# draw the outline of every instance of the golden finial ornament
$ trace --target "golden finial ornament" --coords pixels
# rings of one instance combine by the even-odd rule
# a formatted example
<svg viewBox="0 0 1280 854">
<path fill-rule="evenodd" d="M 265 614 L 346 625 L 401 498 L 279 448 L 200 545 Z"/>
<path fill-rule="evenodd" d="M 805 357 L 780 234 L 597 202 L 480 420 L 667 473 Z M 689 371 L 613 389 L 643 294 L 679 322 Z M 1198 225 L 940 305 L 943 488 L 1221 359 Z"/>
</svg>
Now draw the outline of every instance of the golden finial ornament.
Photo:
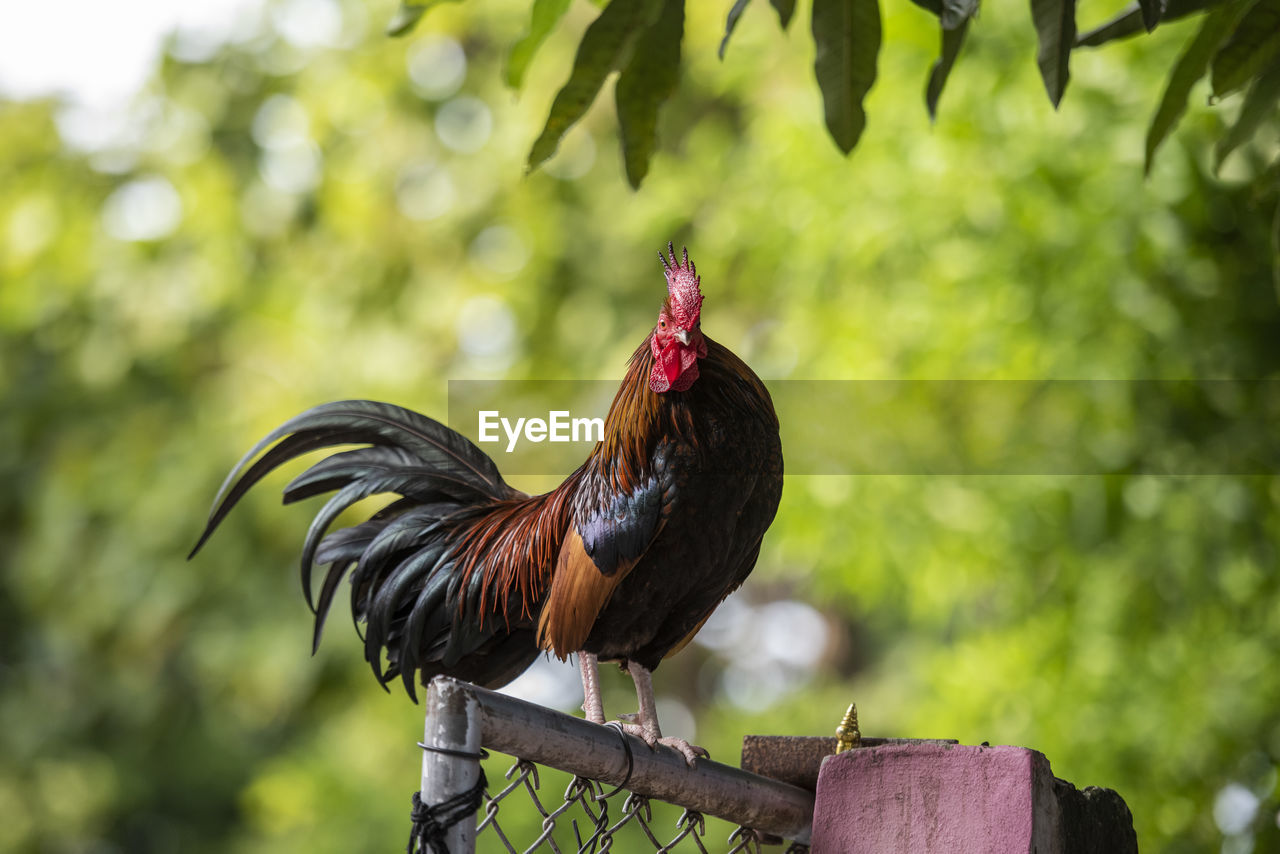
<svg viewBox="0 0 1280 854">
<path fill-rule="evenodd" d="M 860 747 L 861 743 L 861 735 L 858 722 L 856 703 L 851 702 L 835 732 L 837 741 L 835 750 L 836 754 L 852 749 Z"/>
</svg>

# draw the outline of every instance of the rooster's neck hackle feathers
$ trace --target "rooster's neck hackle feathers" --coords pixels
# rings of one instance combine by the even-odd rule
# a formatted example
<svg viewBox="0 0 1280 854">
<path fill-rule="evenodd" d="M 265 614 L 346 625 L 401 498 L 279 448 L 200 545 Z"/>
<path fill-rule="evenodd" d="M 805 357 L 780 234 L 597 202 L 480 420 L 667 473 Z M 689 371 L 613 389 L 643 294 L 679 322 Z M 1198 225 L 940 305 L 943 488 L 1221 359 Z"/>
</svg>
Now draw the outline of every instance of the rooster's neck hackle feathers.
<svg viewBox="0 0 1280 854">
<path fill-rule="evenodd" d="M 683 329 L 690 329 L 698 322 L 703 298 L 700 289 L 700 278 L 697 274 L 696 265 L 689 260 L 687 247 L 683 249 L 681 259 L 677 262 L 673 244 L 669 241 L 668 248 L 669 257 L 659 252 L 659 257 L 663 265 L 668 287 L 669 301 L 674 319 Z"/>
<path fill-rule="evenodd" d="M 633 353 L 623 380 L 606 416 L 602 442 L 596 447 L 588 461 L 588 466 L 595 460 L 610 461 L 624 481 L 623 486 L 630 489 L 634 484 L 630 482 L 634 472 L 638 472 L 649 456 L 652 437 L 660 434 L 669 416 L 670 401 L 651 390 L 648 379 L 656 363 L 647 340 Z"/>
</svg>

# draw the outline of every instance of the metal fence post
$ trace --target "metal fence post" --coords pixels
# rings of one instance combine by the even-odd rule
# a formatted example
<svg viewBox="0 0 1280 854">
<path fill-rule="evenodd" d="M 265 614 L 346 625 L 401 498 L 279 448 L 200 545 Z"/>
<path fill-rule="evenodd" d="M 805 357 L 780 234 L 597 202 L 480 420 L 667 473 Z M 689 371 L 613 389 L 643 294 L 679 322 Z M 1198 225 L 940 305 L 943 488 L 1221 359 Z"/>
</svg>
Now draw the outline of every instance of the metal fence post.
<svg viewBox="0 0 1280 854">
<path fill-rule="evenodd" d="M 428 686 L 426 707 L 423 760 L 421 786 L 421 798 L 424 804 L 438 804 L 475 786 L 480 774 L 481 728 L 479 722 L 479 704 L 468 685 L 451 679 L 436 679 Z M 476 823 L 473 816 L 469 815 L 449 828 L 445 838 L 450 854 L 473 854 L 475 849 Z"/>
</svg>

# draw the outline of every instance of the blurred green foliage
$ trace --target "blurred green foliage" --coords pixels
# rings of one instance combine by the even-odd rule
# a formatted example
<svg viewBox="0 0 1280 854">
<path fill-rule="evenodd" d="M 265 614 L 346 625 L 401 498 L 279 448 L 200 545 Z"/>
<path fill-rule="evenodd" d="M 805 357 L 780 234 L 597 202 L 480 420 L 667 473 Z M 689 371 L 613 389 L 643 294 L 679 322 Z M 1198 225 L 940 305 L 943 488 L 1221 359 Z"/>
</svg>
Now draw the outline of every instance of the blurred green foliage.
<svg viewBox="0 0 1280 854">
<path fill-rule="evenodd" d="M 1275 117 L 1280 95 L 1280 0 L 1133 0 L 1108 19 L 1079 32 L 1077 0 L 1033 0 L 1027 10 L 1039 44 L 1035 58 L 1050 102 L 1057 109 L 1068 87 L 1072 52 L 1142 35 L 1150 35 L 1159 25 L 1195 15 L 1200 22 L 1169 70 L 1166 86 L 1147 130 L 1144 167 L 1150 171 L 1155 153 L 1182 119 L 1192 87 L 1208 76 L 1213 105 L 1240 92 L 1232 125 L 1218 137 L 1214 152 L 1216 171 L 1233 150 L 1252 139 Z M 568 78 L 553 101 L 547 119 L 528 156 L 528 169 L 536 169 L 554 153 L 567 130 L 583 117 L 611 74 L 618 73 L 615 89 L 618 130 L 628 181 L 639 188 L 657 143 L 657 113 L 680 84 L 685 0 L 640 0 L 614 3 L 592 0 L 602 11 L 583 33 Z M 864 102 L 878 75 L 882 32 L 880 0 L 813 0 L 810 21 L 814 50 L 813 75 L 821 93 L 826 127 L 833 142 L 847 155 L 856 146 L 867 124 Z M 923 100 L 931 118 L 936 118 L 940 97 L 979 10 L 980 0 L 911 0 L 938 19 L 939 55 L 929 67 Z M 522 88 L 525 69 L 570 6 L 567 0 L 532 0 L 528 29 L 508 54 L 505 79 L 516 90 Z M 387 26 L 388 35 L 409 34 L 436 0 L 403 0 Z M 723 59 L 731 37 L 751 0 L 734 0 L 726 15 L 717 55 Z M 1262 195 L 1276 195 L 1280 158 L 1256 179 L 1255 190 Z M 771 0 L 783 33 L 795 13 L 795 0 Z M 1273 251 L 1280 256 L 1280 210 L 1278 206 L 1272 235 Z"/>
<path fill-rule="evenodd" d="M 825 138 L 806 49 L 780 43 L 773 9 L 756 3 L 740 18 L 726 63 L 715 58 L 725 10 L 690 3 L 683 85 L 659 126 L 664 141 L 642 193 L 628 190 L 609 116 L 593 109 L 542 171 L 523 177 L 524 154 L 596 8 L 577 3 L 526 71 L 526 95 L 516 98 L 500 84 L 505 51 L 523 35 L 519 2 L 442 4 L 408 40 L 386 41 L 375 26 L 392 8 L 346 2 L 339 44 L 284 39 L 287 2 L 237 42 L 208 52 L 180 42 L 113 142 L 90 152 L 60 143 L 57 103 L 0 103 L 0 638 L 0 849 L 18 851 L 388 851 L 404 844 L 421 709 L 377 690 L 342 619 L 313 659 L 294 561 L 310 508 L 279 508 L 269 488 L 252 493 L 196 562 L 184 562 L 220 478 L 251 442 L 301 408 L 342 396 L 387 399 L 442 417 L 447 378 L 613 378 L 650 327 L 663 294 L 653 251 L 670 239 L 690 245 L 704 277 L 706 329 L 769 378 L 1268 378 L 1280 369 L 1280 309 L 1269 272 L 1268 217 L 1249 187 L 1275 154 L 1275 134 L 1260 134 L 1211 178 L 1205 143 L 1222 131 L 1218 116 L 1195 110 L 1143 182 L 1141 143 L 1148 106 L 1188 29 L 1075 57 L 1072 96 L 1050 115 L 1033 64 L 1034 36 L 1010 13 L 977 20 L 933 132 L 910 94 L 936 51 L 936 22 L 906 3 L 886 11 L 881 73 L 857 156 L 846 162 Z M 1118 789 L 1133 809 L 1143 850 L 1200 851 L 1224 845 L 1220 792 L 1243 785 L 1259 806 L 1228 844 L 1276 851 L 1280 710 L 1280 475 L 1227 477 L 792 477 L 746 596 L 787 596 L 819 606 L 836 635 L 820 677 L 767 706 L 741 709 L 716 688 L 717 658 L 693 648 L 658 671 L 657 688 L 695 710 L 699 742 L 731 761 L 743 733 L 827 734 L 856 697 L 865 733 L 1021 744 L 1045 751 L 1059 777 Z M 628 709 L 627 679 L 608 671 L 606 706 Z M 465 76 L 448 45 L 464 46 Z"/>
</svg>

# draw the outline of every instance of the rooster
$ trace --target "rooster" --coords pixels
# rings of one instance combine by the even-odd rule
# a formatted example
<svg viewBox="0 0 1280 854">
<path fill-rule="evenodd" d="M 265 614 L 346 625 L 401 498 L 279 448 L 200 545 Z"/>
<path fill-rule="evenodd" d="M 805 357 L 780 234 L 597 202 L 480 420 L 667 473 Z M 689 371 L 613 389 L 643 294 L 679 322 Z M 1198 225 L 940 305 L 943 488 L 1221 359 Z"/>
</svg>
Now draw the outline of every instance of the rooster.
<svg viewBox="0 0 1280 854">
<path fill-rule="evenodd" d="M 364 656 L 383 687 L 398 675 L 416 702 L 415 683 L 442 674 L 496 688 L 522 673 L 542 651 L 579 658 L 587 719 L 604 724 L 597 661 L 617 661 L 634 679 L 640 709 L 620 725 L 649 744 L 673 746 L 690 765 L 707 752 L 679 738 L 664 737 L 656 716 L 651 674 L 662 660 L 685 647 L 715 609 L 750 574 L 781 497 L 783 465 L 777 417 L 765 385 L 742 360 L 702 333 L 700 279 L 686 249 L 679 260 L 670 242 L 662 259 L 668 292 L 655 327 L 635 352 L 605 420 L 604 433 L 585 462 L 552 492 L 530 497 L 506 484 L 493 461 L 469 440 L 430 418 L 387 403 L 358 400 L 320 405 L 290 420 L 264 438 L 236 465 L 220 489 L 193 557 L 245 492 L 276 466 L 317 448 L 356 444 L 315 464 L 285 487 L 285 504 L 337 490 L 311 523 L 301 553 L 302 588 L 315 617 L 314 650 L 342 578 L 350 572 L 352 617 L 364 624 Z M 325 535 L 339 514 L 364 497 L 387 493 L 399 496 L 366 521 Z M 317 597 L 313 599 L 312 568 L 329 565 Z"/>
</svg>

